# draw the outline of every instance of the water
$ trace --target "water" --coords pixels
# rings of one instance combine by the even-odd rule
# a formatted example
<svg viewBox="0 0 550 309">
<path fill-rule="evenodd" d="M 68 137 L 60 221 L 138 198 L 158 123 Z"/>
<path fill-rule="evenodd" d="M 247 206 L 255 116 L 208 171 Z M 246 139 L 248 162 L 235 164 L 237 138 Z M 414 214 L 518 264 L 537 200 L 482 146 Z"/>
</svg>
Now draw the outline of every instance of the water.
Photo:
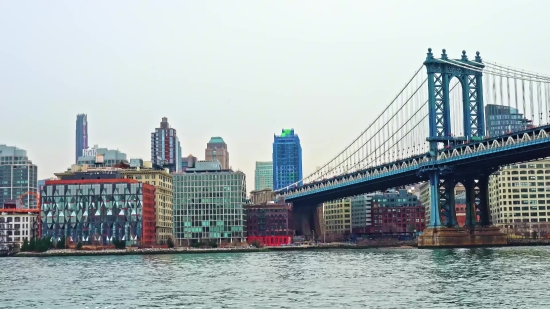
<svg viewBox="0 0 550 309">
<path fill-rule="evenodd" d="M 518 248 L 434 250 L 402 249 L 345 250 L 288 252 L 136 256 L 23 258 L 0 258 L 0 308 L 317 308 L 550 308 L 549 284 L 550 280 L 550 247 L 523 247 Z"/>
</svg>

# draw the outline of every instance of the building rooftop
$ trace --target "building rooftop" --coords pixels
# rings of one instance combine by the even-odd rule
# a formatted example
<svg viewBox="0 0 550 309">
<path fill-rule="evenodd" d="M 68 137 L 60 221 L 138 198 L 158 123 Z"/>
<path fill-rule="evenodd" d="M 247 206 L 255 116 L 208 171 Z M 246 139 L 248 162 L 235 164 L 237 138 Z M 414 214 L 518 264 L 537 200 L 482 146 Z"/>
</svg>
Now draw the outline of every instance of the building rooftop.
<svg viewBox="0 0 550 309">
<path fill-rule="evenodd" d="M 225 143 L 222 137 L 216 136 L 218 137 L 211 137 L 210 141 L 207 143 L 221 143 L 225 144 Z"/>
</svg>

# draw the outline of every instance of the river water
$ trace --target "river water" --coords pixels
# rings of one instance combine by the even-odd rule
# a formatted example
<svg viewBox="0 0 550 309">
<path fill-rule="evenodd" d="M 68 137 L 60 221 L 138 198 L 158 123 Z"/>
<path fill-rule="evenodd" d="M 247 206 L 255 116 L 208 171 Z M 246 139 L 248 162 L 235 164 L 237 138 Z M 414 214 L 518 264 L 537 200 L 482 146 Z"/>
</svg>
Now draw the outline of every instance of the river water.
<svg viewBox="0 0 550 309">
<path fill-rule="evenodd" d="M 0 308 L 317 308 L 550 308 L 550 247 L 519 247 L 515 248 L 433 250 L 403 249 L 336 250 L 284 252 L 117 256 L 28 258 L 0 258 Z"/>
</svg>

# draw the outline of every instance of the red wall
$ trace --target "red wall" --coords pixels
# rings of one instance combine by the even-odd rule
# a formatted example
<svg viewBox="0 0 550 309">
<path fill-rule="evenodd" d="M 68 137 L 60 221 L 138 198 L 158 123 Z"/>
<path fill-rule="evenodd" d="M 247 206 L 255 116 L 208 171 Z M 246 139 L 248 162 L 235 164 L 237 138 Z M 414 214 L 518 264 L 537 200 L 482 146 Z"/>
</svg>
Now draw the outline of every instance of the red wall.
<svg viewBox="0 0 550 309">
<path fill-rule="evenodd" d="M 155 203 L 155 187 L 149 184 L 143 183 L 143 190 L 142 227 L 142 246 L 151 246 L 155 244 L 156 238 Z"/>
<path fill-rule="evenodd" d="M 255 241 L 259 241 L 262 245 L 269 246 L 280 246 L 284 244 L 290 244 L 292 241 L 292 236 L 248 236 L 246 241 L 250 244 Z"/>
</svg>

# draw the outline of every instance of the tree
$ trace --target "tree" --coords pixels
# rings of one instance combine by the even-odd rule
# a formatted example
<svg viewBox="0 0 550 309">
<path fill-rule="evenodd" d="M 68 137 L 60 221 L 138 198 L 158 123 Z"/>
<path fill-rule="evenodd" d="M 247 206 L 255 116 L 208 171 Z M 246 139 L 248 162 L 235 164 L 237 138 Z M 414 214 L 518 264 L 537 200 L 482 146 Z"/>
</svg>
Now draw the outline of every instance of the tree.
<svg viewBox="0 0 550 309">
<path fill-rule="evenodd" d="M 125 249 L 126 247 L 126 242 L 124 240 L 120 240 L 114 239 L 112 242 L 116 249 Z"/>
<path fill-rule="evenodd" d="M 171 237 L 170 236 L 167 240 L 168 249 L 169 248 L 174 248 L 174 243 Z"/>
<path fill-rule="evenodd" d="M 57 249 L 65 249 L 66 239 L 64 235 L 57 243 L 56 246 Z"/>
<path fill-rule="evenodd" d="M 261 248 L 262 245 L 260 241 L 259 240 L 255 240 L 251 242 L 251 245 L 255 247 L 256 248 Z"/>
<path fill-rule="evenodd" d="M 218 246 L 217 242 L 213 240 L 211 241 L 210 241 L 208 245 L 212 248 L 217 248 Z"/>
<path fill-rule="evenodd" d="M 31 251 L 30 250 L 30 246 L 29 241 L 25 238 L 20 250 L 21 250 L 21 252 Z"/>
<path fill-rule="evenodd" d="M 82 250 L 83 245 L 82 242 L 79 241 L 76 246 L 76 250 Z"/>
</svg>

